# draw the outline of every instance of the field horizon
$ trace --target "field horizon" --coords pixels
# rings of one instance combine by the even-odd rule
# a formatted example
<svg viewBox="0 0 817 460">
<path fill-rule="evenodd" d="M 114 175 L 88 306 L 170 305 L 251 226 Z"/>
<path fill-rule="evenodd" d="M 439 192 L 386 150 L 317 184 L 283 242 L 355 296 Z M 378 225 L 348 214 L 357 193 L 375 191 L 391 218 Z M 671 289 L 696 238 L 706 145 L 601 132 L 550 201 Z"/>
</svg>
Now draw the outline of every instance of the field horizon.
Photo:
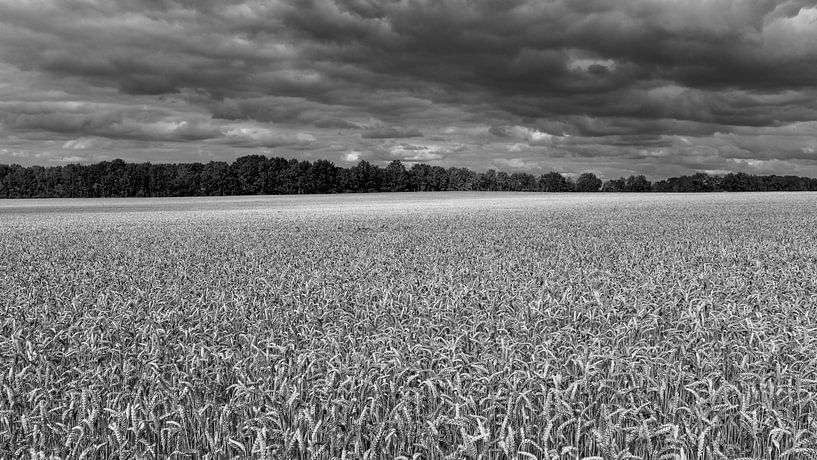
<svg viewBox="0 0 817 460">
<path fill-rule="evenodd" d="M 114 212 L 118 210 L 129 211 L 229 210 L 270 209 L 286 211 L 301 210 L 310 211 L 325 211 L 324 206 L 347 210 L 359 205 L 377 209 L 391 209 L 396 202 L 415 209 L 427 204 L 456 203 L 456 207 L 485 205 L 493 209 L 523 205 L 544 205 L 569 202 L 584 203 L 604 203 L 657 201 L 680 202 L 695 196 L 694 201 L 707 202 L 719 202 L 732 199 L 736 202 L 765 201 L 774 200 L 774 196 L 817 196 L 817 192 L 808 191 L 720 192 L 618 192 L 547 192 L 483 191 L 413 191 L 409 192 L 392 192 L 277 195 L 240 195 L 201 197 L 121 197 L 99 198 L 0 198 L 0 212 L 25 212 L 29 208 L 33 210 L 60 212 L 60 210 L 96 210 Z"/>
</svg>

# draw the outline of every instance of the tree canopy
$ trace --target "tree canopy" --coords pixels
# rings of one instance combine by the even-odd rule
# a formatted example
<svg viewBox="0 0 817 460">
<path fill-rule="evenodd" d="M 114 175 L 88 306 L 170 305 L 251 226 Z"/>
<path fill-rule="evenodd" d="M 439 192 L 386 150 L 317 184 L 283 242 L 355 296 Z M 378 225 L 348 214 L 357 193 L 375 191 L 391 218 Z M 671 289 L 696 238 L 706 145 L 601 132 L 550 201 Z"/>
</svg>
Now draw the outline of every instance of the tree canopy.
<svg viewBox="0 0 817 460">
<path fill-rule="evenodd" d="M 445 168 L 416 162 L 409 168 L 396 159 L 384 167 L 363 160 L 349 168 L 340 167 L 327 160 L 304 161 L 259 155 L 239 157 L 232 163 L 223 162 L 163 164 L 132 163 L 116 160 L 87 165 L 41 166 L 0 165 L 0 198 L 213 196 L 228 195 L 337 193 L 355 192 L 456 191 L 478 190 L 489 191 L 566 192 L 685 192 L 817 190 L 817 179 L 793 176 L 760 176 L 737 173 L 716 176 L 703 173 L 672 178 L 652 183 L 642 174 L 603 181 L 588 171 L 574 178 L 553 171 L 537 176 L 524 172 L 509 173 L 492 169 L 481 173 L 458 167 Z"/>
</svg>

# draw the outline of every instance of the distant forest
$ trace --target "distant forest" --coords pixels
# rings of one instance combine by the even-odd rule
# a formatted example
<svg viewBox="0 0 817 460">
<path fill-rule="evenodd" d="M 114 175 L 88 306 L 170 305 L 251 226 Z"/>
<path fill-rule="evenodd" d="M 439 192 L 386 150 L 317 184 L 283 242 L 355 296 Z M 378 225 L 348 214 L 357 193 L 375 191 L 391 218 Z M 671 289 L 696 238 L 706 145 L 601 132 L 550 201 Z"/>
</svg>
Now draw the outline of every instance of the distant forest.
<svg viewBox="0 0 817 460">
<path fill-rule="evenodd" d="M 651 183 L 643 174 L 603 182 L 592 173 L 584 173 L 575 178 L 566 177 L 554 171 L 538 176 L 522 172 L 508 173 L 494 170 L 478 173 L 465 168 L 447 168 L 414 163 L 409 169 L 397 159 L 383 168 L 363 160 L 349 168 L 339 167 L 326 160 L 307 161 L 251 155 L 238 158 L 232 163 L 223 162 L 163 164 L 129 163 L 119 160 L 88 165 L 72 164 L 52 167 L 8 165 L 0 165 L 0 198 L 88 197 L 147 197 L 370 192 L 427 191 L 462 191 L 611 192 L 817 191 L 817 179 L 793 176 L 761 176 L 736 173 L 721 175 L 697 174 L 672 178 Z"/>
</svg>

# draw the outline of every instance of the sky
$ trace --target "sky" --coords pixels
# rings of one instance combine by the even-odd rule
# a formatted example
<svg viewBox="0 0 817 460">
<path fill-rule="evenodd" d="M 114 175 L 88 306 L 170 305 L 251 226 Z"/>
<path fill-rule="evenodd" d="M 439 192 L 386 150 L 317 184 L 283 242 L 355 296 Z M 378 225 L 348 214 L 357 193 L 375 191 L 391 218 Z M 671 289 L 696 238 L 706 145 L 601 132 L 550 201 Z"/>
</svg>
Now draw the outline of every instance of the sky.
<svg viewBox="0 0 817 460">
<path fill-rule="evenodd" d="M 641 173 L 655 179 L 699 172 L 717 173 L 790 174 L 817 177 L 817 0 L 321 0 L 265 1 L 185 0 L 0 0 L 0 163 L 44 166 L 121 159 L 131 162 L 204 162 L 257 154 L 306 160 L 327 159 L 342 167 L 364 160 L 383 166 L 395 159 L 403 162 L 536 173 L 555 171 L 570 175 L 592 171 L 604 179 Z"/>
</svg>

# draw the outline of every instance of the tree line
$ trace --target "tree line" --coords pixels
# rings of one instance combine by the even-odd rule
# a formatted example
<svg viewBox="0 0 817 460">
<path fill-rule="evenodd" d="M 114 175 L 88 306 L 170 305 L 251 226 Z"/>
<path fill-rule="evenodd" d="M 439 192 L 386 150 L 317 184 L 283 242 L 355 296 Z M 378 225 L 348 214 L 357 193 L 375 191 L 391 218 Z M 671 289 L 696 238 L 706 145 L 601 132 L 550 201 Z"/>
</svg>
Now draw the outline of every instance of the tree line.
<svg viewBox="0 0 817 460">
<path fill-rule="evenodd" d="M 132 163 L 116 160 L 87 165 L 72 164 L 53 167 L 9 165 L 0 164 L 0 198 L 88 197 L 145 197 L 336 193 L 360 192 L 450 191 L 623 192 L 805 191 L 817 191 L 817 179 L 793 176 L 761 176 L 736 173 L 721 175 L 697 174 L 672 178 L 651 183 L 643 174 L 602 181 L 592 173 L 584 173 L 573 179 L 553 171 L 538 176 L 522 172 L 509 173 L 492 169 L 479 174 L 466 168 L 433 166 L 420 163 L 407 168 L 398 159 L 381 168 L 364 160 L 349 168 L 339 167 L 327 160 L 301 161 L 295 159 L 271 158 L 261 155 L 249 155 L 237 159 L 231 163 L 223 162 L 162 164 Z"/>
</svg>

